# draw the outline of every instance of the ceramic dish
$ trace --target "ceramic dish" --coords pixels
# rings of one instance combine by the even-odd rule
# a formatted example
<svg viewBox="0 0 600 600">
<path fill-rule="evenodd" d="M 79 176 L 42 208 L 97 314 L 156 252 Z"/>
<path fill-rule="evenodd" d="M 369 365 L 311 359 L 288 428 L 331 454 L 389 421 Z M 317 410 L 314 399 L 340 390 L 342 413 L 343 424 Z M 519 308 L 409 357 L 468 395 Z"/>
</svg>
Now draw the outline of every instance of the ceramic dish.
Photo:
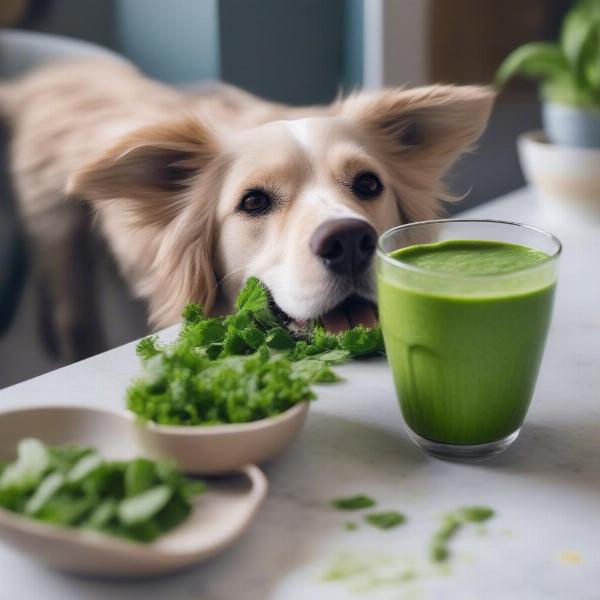
<svg viewBox="0 0 600 600">
<path fill-rule="evenodd" d="M 133 577 L 163 574 L 181 569 L 208 558 L 233 543 L 248 527 L 266 495 L 268 486 L 266 479 L 258 467 L 251 465 L 240 468 L 233 476 L 207 479 L 208 489 L 194 504 L 192 514 L 180 525 L 151 544 L 136 543 L 93 532 L 65 528 L 37 521 L 0 509 L 0 537 L 18 549 L 55 568 L 81 574 L 114 577 Z M 35 437 L 47 444 L 79 443 L 97 448 L 103 457 L 110 459 L 131 459 L 141 454 L 132 435 L 132 420 L 124 415 L 91 408 L 64 406 L 32 408 L 0 413 L 0 460 L 14 460 L 16 445 L 22 438 Z"/>
<path fill-rule="evenodd" d="M 138 423 L 133 415 L 129 415 L 133 425 L 135 438 L 147 457 L 168 457 L 176 461 L 180 469 L 188 473 L 197 474 L 206 474 L 225 473 L 233 471 L 246 464 L 261 464 L 273 457 L 289 445 L 301 429 L 308 411 L 309 402 L 305 401 L 277 416 L 248 423 L 202 426 L 166 426 L 153 423 Z"/>
</svg>

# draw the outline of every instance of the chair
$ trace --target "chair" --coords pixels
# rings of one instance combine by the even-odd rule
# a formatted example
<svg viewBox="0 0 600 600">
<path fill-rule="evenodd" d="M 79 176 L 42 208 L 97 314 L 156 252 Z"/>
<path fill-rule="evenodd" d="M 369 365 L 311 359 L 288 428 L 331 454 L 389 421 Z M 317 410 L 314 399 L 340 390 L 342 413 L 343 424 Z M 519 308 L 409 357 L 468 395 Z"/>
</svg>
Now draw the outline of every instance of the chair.
<svg viewBox="0 0 600 600">
<path fill-rule="evenodd" d="M 11 197 L 10 183 L 6 177 L 6 155 L 8 136 L 0 125 L 0 335 L 6 331 L 14 316 L 26 277 L 26 251 L 23 233 L 18 221 L 14 204 Z M 50 61 L 69 58 L 99 56 L 119 56 L 109 50 L 83 41 L 45 34 L 15 30 L 0 31 L 0 81 L 9 80 L 20 75 L 32 68 Z"/>
</svg>

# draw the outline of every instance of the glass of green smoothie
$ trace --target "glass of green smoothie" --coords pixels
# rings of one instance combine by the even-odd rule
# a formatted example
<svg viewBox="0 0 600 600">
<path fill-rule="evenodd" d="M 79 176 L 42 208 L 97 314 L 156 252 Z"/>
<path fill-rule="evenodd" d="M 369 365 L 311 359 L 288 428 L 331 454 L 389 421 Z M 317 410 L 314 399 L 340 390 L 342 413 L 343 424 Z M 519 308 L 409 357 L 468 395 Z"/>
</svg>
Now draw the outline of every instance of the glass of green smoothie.
<svg viewBox="0 0 600 600">
<path fill-rule="evenodd" d="M 392 369 L 401 408 L 410 436 L 422 449 L 435 456 L 460 460 L 482 460 L 506 451 L 518 436 L 532 397 L 550 322 L 561 244 L 557 238 L 535 227 L 503 221 L 464 219 L 449 219 L 406 224 L 390 230 L 380 236 L 377 255 L 377 274 L 379 313 L 388 359 Z"/>
</svg>

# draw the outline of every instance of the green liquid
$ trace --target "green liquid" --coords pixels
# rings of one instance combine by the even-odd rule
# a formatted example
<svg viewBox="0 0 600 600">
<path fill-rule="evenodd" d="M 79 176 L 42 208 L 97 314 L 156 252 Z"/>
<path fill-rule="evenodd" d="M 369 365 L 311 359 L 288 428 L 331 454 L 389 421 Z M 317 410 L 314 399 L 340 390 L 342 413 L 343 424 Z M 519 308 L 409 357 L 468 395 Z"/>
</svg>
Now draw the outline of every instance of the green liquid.
<svg viewBox="0 0 600 600">
<path fill-rule="evenodd" d="M 509 274 L 545 261 L 549 258 L 542 252 L 523 246 L 498 242 L 453 240 L 404 248 L 391 254 L 393 258 L 433 272 L 427 292 L 378 272 L 379 309 L 388 359 L 392 368 L 403 414 L 408 426 L 419 435 L 434 441 L 458 444 L 480 444 L 499 440 L 516 431 L 522 424 L 533 393 L 551 314 L 555 286 L 553 278 L 541 284 L 532 278 L 531 289 L 523 288 L 523 277 L 512 282 Z M 506 279 L 496 293 L 470 294 L 466 283 L 464 293 L 445 293 L 443 280 L 436 284 L 436 273 L 495 276 L 500 275 Z"/>
</svg>

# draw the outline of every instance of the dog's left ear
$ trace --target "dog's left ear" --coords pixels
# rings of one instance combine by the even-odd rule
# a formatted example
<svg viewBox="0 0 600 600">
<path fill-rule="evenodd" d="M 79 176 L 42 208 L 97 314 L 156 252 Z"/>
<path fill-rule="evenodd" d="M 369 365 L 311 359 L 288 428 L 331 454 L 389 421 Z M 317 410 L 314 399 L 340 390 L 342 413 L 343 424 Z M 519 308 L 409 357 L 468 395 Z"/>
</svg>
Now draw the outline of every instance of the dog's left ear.
<svg viewBox="0 0 600 600">
<path fill-rule="evenodd" d="M 461 86 L 436 85 L 411 89 L 389 89 L 378 92 L 359 93 L 343 101 L 340 112 L 342 116 L 351 120 L 364 129 L 367 136 L 380 146 L 387 156 L 409 162 L 418 162 L 419 171 L 428 171 L 430 175 L 441 176 L 458 157 L 472 146 L 484 130 L 491 111 L 495 95 L 490 88 L 478 86 Z"/>
</svg>

